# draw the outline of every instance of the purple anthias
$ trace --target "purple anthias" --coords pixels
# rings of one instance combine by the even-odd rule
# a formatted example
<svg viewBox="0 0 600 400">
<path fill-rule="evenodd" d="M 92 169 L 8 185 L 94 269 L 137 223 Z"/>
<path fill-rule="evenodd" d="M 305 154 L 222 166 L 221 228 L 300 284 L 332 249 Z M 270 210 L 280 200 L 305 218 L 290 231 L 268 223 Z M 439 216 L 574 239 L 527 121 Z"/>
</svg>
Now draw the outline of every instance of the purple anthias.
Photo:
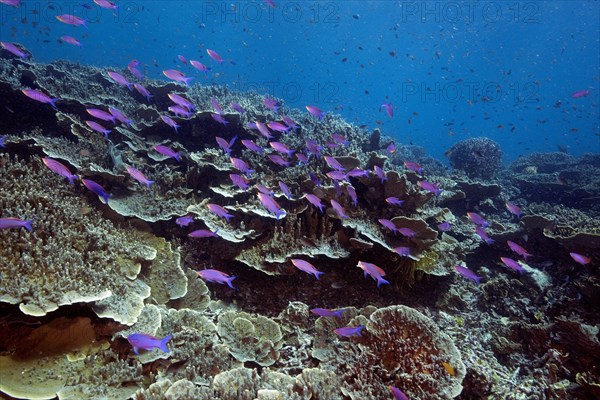
<svg viewBox="0 0 600 400">
<path fill-rule="evenodd" d="M 425 181 L 418 181 L 417 184 L 423 189 L 429 192 L 434 193 L 437 198 L 442 192 L 441 188 L 440 190 L 439 188 L 439 184 L 429 183 L 431 182 Z"/>
<path fill-rule="evenodd" d="M 480 215 L 474 212 L 467 212 L 467 215 L 470 220 L 474 223 L 480 227 L 485 229 L 486 228 L 490 225 L 488 221 L 486 220 Z"/>
<path fill-rule="evenodd" d="M 185 77 L 183 73 L 177 70 L 171 69 L 167 70 L 162 71 L 163 75 L 164 75 L 168 78 L 173 80 L 177 82 L 183 83 L 187 86 L 189 86 L 190 81 L 194 79 L 193 77 Z"/>
<path fill-rule="evenodd" d="M 131 177 L 141 183 L 147 185 L 145 186 L 150 187 L 151 184 L 155 182 L 154 180 L 148 180 L 147 178 L 142 172 L 135 168 L 131 166 L 127 166 L 127 170 Z"/>
<path fill-rule="evenodd" d="M 187 237 L 196 238 L 205 238 L 218 237 L 217 232 L 218 231 L 213 231 L 205 229 L 198 229 L 200 230 L 195 230 L 189 233 Z"/>
<path fill-rule="evenodd" d="M 213 269 L 204 269 L 206 270 L 196 271 L 197 274 L 203 279 L 210 282 L 222 284 L 227 284 L 230 288 L 234 289 L 236 288 L 232 285 L 232 281 L 237 278 L 235 276 L 231 276 L 221 271 Z"/>
<path fill-rule="evenodd" d="M 173 128 L 174 128 L 175 132 L 178 133 L 178 128 L 180 127 L 173 119 L 168 116 L 162 115 L 160 115 L 161 120 L 166 124 Z"/>
<path fill-rule="evenodd" d="M 254 141 L 246 139 L 245 139 L 240 142 L 249 150 L 259 154 L 263 154 L 262 153 L 264 149 L 256 144 Z"/>
<path fill-rule="evenodd" d="M 101 133 L 108 139 L 108 135 L 111 131 L 100 124 L 94 121 L 87 120 L 85 121 L 89 128 L 96 132 Z"/>
<path fill-rule="evenodd" d="M 480 283 L 481 277 L 476 275 L 473 271 L 465 267 L 459 265 L 455 265 L 457 266 L 454 266 L 455 270 L 461 275 L 476 282 L 478 284 Z"/>
<path fill-rule="evenodd" d="M 321 275 L 324 273 L 322 271 L 318 271 L 310 262 L 300 259 L 291 259 L 292 264 L 297 268 L 302 271 L 310 274 L 315 276 L 319 281 Z"/>
<path fill-rule="evenodd" d="M 110 78 L 119 85 L 127 87 L 130 91 L 132 85 L 124 76 L 114 71 L 108 71 L 107 73 Z"/>
<path fill-rule="evenodd" d="M 524 272 L 524 270 L 522 266 L 516 261 L 510 258 L 506 257 L 500 257 L 501 261 L 508 267 L 520 273 Z"/>
<path fill-rule="evenodd" d="M 14 44 L 9 42 L 4 42 L 0 41 L 0 47 L 1 47 L 16 56 L 23 59 L 26 59 L 31 55 L 24 52 L 18 47 Z"/>
<path fill-rule="evenodd" d="M 267 210 L 275 215 L 278 220 L 286 216 L 286 212 L 271 196 L 264 193 L 258 193 L 257 195 L 259 199 L 263 205 Z"/>
<path fill-rule="evenodd" d="M 178 161 L 179 161 L 181 156 L 179 152 L 176 152 L 172 149 L 166 146 L 162 145 L 156 145 L 152 147 L 154 148 L 154 150 L 161 154 L 166 156 L 169 157 L 174 158 Z"/>
<path fill-rule="evenodd" d="M 186 227 L 194 221 L 194 217 L 191 215 L 185 215 L 187 216 L 183 216 L 176 219 L 176 224 L 183 228 L 184 227 Z"/>
<path fill-rule="evenodd" d="M 222 206 L 215 204 L 210 203 L 212 204 L 207 204 L 208 209 L 214 214 L 220 217 L 225 218 L 228 223 L 229 219 L 234 216 L 233 215 L 228 213 Z"/>
<path fill-rule="evenodd" d="M 330 203 L 332 207 L 340 219 L 344 219 L 349 218 L 346 214 L 344 209 L 337 201 L 332 199 L 331 201 L 330 199 Z"/>
<path fill-rule="evenodd" d="M 323 317 L 334 317 L 341 318 L 345 310 L 334 310 L 322 308 L 312 308 L 314 309 L 310 309 L 310 312 L 316 315 Z"/>
<path fill-rule="evenodd" d="M 229 174 L 230 179 L 234 185 L 241 189 L 242 190 L 247 190 L 249 186 L 249 180 L 243 176 L 238 174 Z"/>
<path fill-rule="evenodd" d="M 153 350 L 155 347 L 166 353 L 170 352 L 166 344 L 172 339 L 172 334 L 160 339 L 150 335 L 138 333 L 135 333 L 128 336 L 127 339 L 133 348 L 134 354 L 139 354 L 139 349 L 148 350 Z"/>
<path fill-rule="evenodd" d="M 225 126 L 230 123 L 226 120 L 225 120 L 223 116 L 219 114 L 212 113 L 210 114 L 213 119 L 214 120 L 219 123 Z"/>
<path fill-rule="evenodd" d="M 96 118 L 100 119 L 104 121 L 109 121 L 113 123 L 114 123 L 116 117 L 112 114 L 108 112 L 99 109 L 93 108 L 87 108 L 86 112 Z"/>
<path fill-rule="evenodd" d="M 0 218 L 0 229 L 13 229 L 22 227 L 32 232 L 32 228 L 31 224 L 34 220 L 23 220 L 19 218 L 10 217 L 6 218 Z"/>
<path fill-rule="evenodd" d="M 394 117 L 393 116 L 393 108 L 392 103 L 386 102 L 385 102 L 380 106 L 383 107 L 390 118 Z"/>
<path fill-rule="evenodd" d="M 533 255 L 528 253 L 527 252 L 524 248 L 517 244 L 511 241 L 507 241 L 507 243 L 510 249 L 519 255 L 526 259 L 531 256 Z"/>
<path fill-rule="evenodd" d="M 476 234 L 489 245 L 493 244 L 495 241 L 488 236 L 484 228 L 477 226 L 475 230 Z"/>
<path fill-rule="evenodd" d="M 108 200 L 111 195 L 107 194 L 103 187 L 94 181 L 87 179 L 82 179 L 81 181 L 87 189 L 93 192 L 99 196 L 102 197 L 106 205 L 108 202 Z"/>
<path fill-rule="evenodd" d="M 405 167 L 410 170 L 417 173 L 417 174 L 421 175 L 423 174 L 423 170 L 421 166 L 415 162 L 405 161 L 404 164 Z"/>
<path fill-rule="evenodd" d="M 343 337 L 362 336 L 361 333 L 365 326 L 361 325 L 360 326 L 354 327 L 345 327 L 334 329 L 334 332 L 339 336 Z"/>
<path fill-rule="evenodd" d="M 324 114 L 322 110 L 315 106 L 309 105 L 307 105 L 306 108 L 309 113 L 314 116 L 320 121 L 323 118 Z"/>
<path fill-rule="evenodd" d="M 71 173 L 71 172 L 66 166 L 59 162 L 53 159 L 47 158 L 42 158 L 43 163 L 52 171 L 68 179 L 69 183 L 73 185 L 75 179 L 78 179 L 77 175 Z"/>
<path fill-rule="evenodd" d="M 305 197 L 311 204 L 318 208 L 319 208 L 320 211 L 323 212 L 324 204 L 322 204 L 321 199 L 315 195 L 311 194 L 306 194 Z"/>
<path fill-rule="evenodd" d="M 50 104 L 52 107 L 57 108 L 55 102 L 60 99 L 56 98 L 52 98 L 41 92 L 37 90 L 33 89 L 24 89 L 26 90 L 22 90 L 22 93 L 26 95 L 28 97 L 36 101 L 47 104 Z"/>
</svg>

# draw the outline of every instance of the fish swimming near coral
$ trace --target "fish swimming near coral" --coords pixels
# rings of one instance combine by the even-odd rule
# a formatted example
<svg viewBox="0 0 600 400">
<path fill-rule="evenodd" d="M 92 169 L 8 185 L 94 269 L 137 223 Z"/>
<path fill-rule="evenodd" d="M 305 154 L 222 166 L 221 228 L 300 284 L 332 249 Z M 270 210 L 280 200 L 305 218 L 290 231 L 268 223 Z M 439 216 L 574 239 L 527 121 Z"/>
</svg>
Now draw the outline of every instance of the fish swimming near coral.
<svg viewBox="0 0 600 400">
<path fill-rule="evenodd" d="M 195 271 L 201 278 L 207 281 L 215 283 L 223 284 L 227 284 L 230 288 L 235 289 L 231 282 L 237 277 L 235 276 L 231 276 L 221 271 L 213 269 L 206 269 L 199 271 Z"/>
<path fill-rule="evenodd" d="M 172 149 L 166 146 L 162 145 L 157 145 L 153 146 L 154 150 L 161 154 L 166 156 L 169 157 L 174 158 L 178 161 L 180 161 L 180 153 L 176 152 Z"/>
<path fill-rule="evenodd" d="M 131 166 L 127 166 L 127 171 L 131 177 L 141 183 L 147 185 L 145 186 L 150 187 L 151 184 L 155 182 L 154 180 L 148 180 L 147 178 L 142 172 Z"/>
<path fill-rule="evenodd" d="M 22 59 L 26 59 L 31 55 L 24 52 L 18 47 L 14 44 L 13 43 L 0 41 L 0 47 L 8 51 L 14 55 Z"/>
<path fill-rule="evenodd" d="M 334 332 L 339 336 L 343 337 L 362 336 L 361 331 L 365 328 L 364 324 L 356 327 L 345 327 L 334 329 Z"/>
<path fill-rule="evenodd" d="M 67 14 L 64 14 L 56 16 L 56 19 L 65 24 L 76 26 L 83 26 L 87 28 L 87 21 L 79 17 L 73 15 Z"/>
<path fill-rule="evenodd" d="M 524 270 L 521 264 L 514 260 L 510 258 L 506 257 L 500 257 L 501 261 L 508 267 L 520 273 L 524 272 Z"/>
<path fill-rule="evenodd" d="M 82 182 L 88 189 L 104 199 L 106 205 L 107 203 L 108 205 L 108 200 L 111 195 L 107 194 L 102 186 L 97 183 L 94 181 L 87 179 L 81 179 Z"/>
<path fill-rule="evenodd" d="M 310 309 L 310 312 L 316 315 L 323 317 L 334 317 L 341 318 L 345 310 L 334 310 L 322 308 L 312 308 L 314 309 Z"/>
<path fill-rule="evenodd" d="M 520 207 L 516 206 L 515 204 L 509 203 L 507 202 L 505 205 L 508 211 L 514 215 L 518 218 L 522 218 L 520 217 L 524 214 L 523 213 Z"/>
<path fill-rule="evenodd" d="M 150 335 L 139 333 L 135 333 L 128 336 L 127 339 L 133 348 L 133 350 L 136 355 L 139 354 L 139 350 L 141 349 L 150 351 L 156 348 L 166 353 L 170 352 L 166 344 L 172 339 L 172 335 L 165 336 L 164 338 L 160 339 Z"/>
<path fill-rule="evenodd" d="M 28 230 L 32 232 L 32 228 L 31 224 L 34 220 L 23 220 L 19 218 L 11 217 L 6 218 L 0 218 L 0 229 L 8 229 L 19 228 L 23 227 Z"/>
<path fill-rule="evenodd" d="M 493 244 L 495 241 L 489 237 L 484 228 L 477 226 L 475 230 L 475 233 L 483 240 L 489 245 Z"/>
<path fill-rule="evenodd" d="M 194 221 L 194 217 L 191 215 L 185 215 L 187 216 L 183 216 L 176 219 L 176 224 L 183 228 L 184 227 L 186 227 Z"/>
<path fill-rule="evenodd" d="M 32 89 L 26 89 L 21 91 L 24 94 L 28 97 L 36 101 L 47 104 L 50 104 L 52 107 L 57 108 L 55 102 L 60 99 L 56 98 L 52 98 L 40 91 Z"/>
<path fill-rule="evenodd" d="M 212 231 L 204 229 L 201 229 L 190 232 L 187 237 L 196 238 L 203 238 L 218 237 L 217 232 L 218 231 Z"/>
<path fill-rule="evenodd" d="M 473 271 L 465 267 L 458 265 L 457 265 L 453 267 L 458 273 L 464 277 L 474 281 L 478 284 L 480 284 L 481 277 L 476 275 Z"/>
<path fill-rule="evenodd" d="M 321 275 L 325 272 L 319 271 L 309 262 L 301 259 L 291 259 L 292 264 L 297 268 L 302 271 L 313 275 L 319 280 L 320 279 L 320 275 Z"/>
<path fill-rule="evenodd" d="M 222 206 L 215 204 L 207 204 L 208 209 L 214 214 L 220 217 L 225 218 L 228 223 L 229 219 L 234 216 L 233 215 L 228 213 Z"/>
<path fill-rule="evenodd" d="M 527 252 L 524 248 L 517 244 L 511 241 L 507 241 L 507 244 L 511 250 L 526 259 L 531 256 L 533 255 L 528 253 Z"/>
<path fill-rule="evenodd" d="M 409 400 L 409 398 L 399 389 L 393 386 L 389 386 L 389 388 L 395 400 Z"/>
<path fill-rule="evenodd" d="M 591 259 L 587 257 L 577 253 L 572 252 L 570 253 L 569 253 L 573 260 L 582 265 L 585 265 L 590 263 L 591 261 Z"/>
<path fill-rule="evenodd" d="M 364 272 L 364 277 L 366 278 L 368 274 L 375 280 L 377 281 L 377 287 L 380 287 L 381 284 L 389 284 L 389 282 L 382 277 L 386 275 L 384 270 L 378 266 L 374 264 L 362 261 L 358 261 L 357 267 L 361 268 Z"/>
<path fill-rule="evenodd" d="M 71 173 L 71 172 L 66 166 L 59 162 L 53 159 L 49 158 L 42 158 L 43 163 L 52 171 L 64 177 L 68 180 L 71 185 L 73 185 L 75 179 L 78 179 L 77 175 Z"/>
</svg>

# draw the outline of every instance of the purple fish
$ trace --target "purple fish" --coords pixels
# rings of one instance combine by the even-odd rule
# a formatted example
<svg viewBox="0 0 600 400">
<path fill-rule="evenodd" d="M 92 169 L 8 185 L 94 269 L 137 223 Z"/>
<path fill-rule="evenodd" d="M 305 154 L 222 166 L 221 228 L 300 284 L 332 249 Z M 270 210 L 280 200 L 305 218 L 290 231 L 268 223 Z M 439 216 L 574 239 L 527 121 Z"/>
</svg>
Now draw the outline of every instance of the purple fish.
<svg viewBox="0 0 600 400">
<path fill-rule="evenodd" d="M 134 179 L 141 183 L 147 185 L 145 186 L 150 187 L 151 184 L 155 182 L 154 180 L 148 180 L 144 174 L 142 172 L 131 166 L 127 166 L 127 171 L 133 179 Z"/>
<path fill-rule="evenodd" d="M 31 55 L 24 52 L 18 47 L 14 44 L 13 43 L 5 42 L 0 41 L 0 47 L 8 51 L 14 55 L 22 59 L 26 59 Z"/>
<path fill-rule="evenodd" d="M 305 144 L 306 142 L 306 147 L 310 154 L 315 155 L 313 156 L 319 157 L 321 156 L 321 152 L 324 148 L 318 144 L 315 140 L 310 139 L 306 139 Z"/>
<path fill-rule="evenodd" d="M 403 257 L 409 257 L 411 256 L 411 252 L 409 247 L 404 247 L 400 246 L 402 247 L 395 247 L 394 250 L 397 254 Z"/>
<path fill-rule="evenodd" d="M 160 115 L 161 120 L 168 125 L 174 128 L 175 132 L 178 133 L 178 128 L 180 127 L 173 119 L 168 116 L 162 115 Z"/>
<path fill-rule="evenodd" d="M 249 180 L 242 176 L 237 174 L 229 174 L 230 179 L 234 185 L 238 187 L 242 190 L 247 190 L 249 186 Z"/>
<path fill-rule="evenodd" d="M 211 97 L 210 100 L 214 108 L 218 114 L 223 114 L 223 111 L 218 101 L 215 97 Z"/>
<path fill-rule="evenodd" d="M 293 198 L 293 197 L 290 190 L 288 186 L 285 182 L 281 181 L 278 182 L 279 186 L 282 192 L 288 200 L 292 200 Z"/>
<path fill-rule="evenodd" d="M 94 3 L 103 8 L 116 10 L 119 7 L 112 2 L 113 1 L 105 0 L 93 0 L 94 2 Z"/>
<path fill-rule="evenodd" d="M 368 275 L 377 281 L 377 287 L 380 287 L 381 284 L 389 284 L 389 282 L 382 277 L 386 275 L 384 270 L 378 266 L 374 264 L 362 261 L 359 261 L 357 266 L 364 271 L 365 279 Z"/>
<path fill-rule="evenodd" d="M 446 221 L 443 222 L 437 225 L 438 229 L 443 232 L 449 231 L 451 229 L 451 225 L 450 222 Z"/>
<path fill-rule="evenodd" d="M 500 257 L 501 261 L 508 267 L 516 271 L 521 273 L 525 271 L 521 265 L 521 264 L 510 258 L 504 257 Z"/>
<path fill-rule="evenodd" d="M 476 234 L 489 245 L 493 244 L 495 241 L 488 236 L 484 228 L 477 226 L 475 230 Z"/>
<path fill-rule="evenodd" d="M 126 86 L 130 91 L 132 83 L 128 81 L 125 77 L 118 73 L 113 71 L 108 71 L 107 73 L 110 78 L 115 82 L 122 86 Z"/>
<path fill-rule="evenodd" d="M 310 312 L 316 315 L 323 317 L 334 317 L 341 318 L 345 310 L 334 310 L 322 308 L 312 308 L 314 309 L 310 309 Z"/>
<path fill-rule="evenodd" d="M 517 244 L 511 241 L 507 241 L 507 243 L 510 249 L 527 260 L 527 257 L 529 257 L 533 255 L 528 253 L 527 252 L 524 248 Z"/>
<path fill-rule="evenodd" d="M 590 94 L 589 90 L 578 90 L 580 91 L 576 91 L 571 94 L 571 98 L 580 98 L 585 97 Z"/>
<path fill-rule="evenodd" d="M 223 116 L 219 114 L 211 113 L 210 112 L 211 117 L 217 122 L 225 126 L 230 123 L 226 120 L 225 120 Z"/>
<path fill-rule="evenodd" d="M 234 216 L 233 215 L 228 213 L 222 206 L 215 204 L 209 203 L 208 205 L 207 203 L 207 208 L 214 214 L 220 217 L 225 218 L 228 223 L 229 219 Z"/>
<path fill-rule="evenodd" d="M 290 165 L 290 162 L 282 158 L 280 155 L 276 154 L 272 154 L 268 155 L 268 157 L 271 161 L 278 165 L 282 166 L 287 167 Z"/>
<path fill-rule="evenodd" d="M 231 141 L 227 141 L 227 140 L 221 137 L 217 136 L 215 136 L 215 138 L 219 146 L 225 153 L 229 155 L 231 151 L 231 147 L 234 143 L 237 138 L 237 136 L 234 137 Z"/>
<path fill-rule="evenodd" d="M 377 165 L 374 165 L 374 171 L 376 175 L 380 178 L 382 185 L 387 178 L 385 173 L 382 168 Z"/>
<path fill-rule="evenodd" d="M 326 176 L 335 181 L 343 181 L 347 179 L 347 174 L 341 171 L 333 170 L 335 171 L 330 171 L 326 173 Z"/>
<path fill-rule="evenodd" d="M 345 169 L 336 159 L 330 156 L 324 156 L 324 159 L 328 166 L 333 169 L 336 170 L 340 171 L 344 171 Z"/>
<path fill-rule="evenodd" d="M 117 109 L 112 107 L 108 107 L 110 113 L 118 120 L 122 123 L 126 124 L 126 125 L 130 126 L 133 121 L 132 120 L 127 118 L 121 111 Z"/>
<path fill-rule="evenodd" d="M 250 168 L 246 162 L 238 158 L 232 157 L 230 157 L 230 160 L 234 168 L 247 175 L 247 176 L 254 172 L 254 170 L 250 169 Z"/>
<path fill-rule="evenodd" d="M 295 154 L 296 158 L 297 158 L 300 165 L 303 164 L 307 164 L 309 159 L 308 159 L 307 155 L 299 152 Z"/>
<path fill-rule="evenodd" d="M 425 181 L 418 181 L 417 184 L 423 189 L 430 192 L 435 194 L 437 198 L 442 192 L 441 188 L 440 190 L 439 188 L 439 184 L 429 183 L 431 182 Z"/>
<path fill-rule="evenodd" d="M 276 216 L 277 220 L 286 217 L 286 211 L 282 208 L 280 206 L 272 197 L 264 193 L 258 193 L 257 195 L 259 199 L 265 208 Z"/>
<path fill-rule="evenodd" d="M 133 348 L 134 354 L 139 354 L 139 349 L 148 350 L 153 350 L 155 347 L 166 353 L 170 352 L 166 344 L 172 339 L 172 334 L 160 339 L 150 335 L 139 333 L 128 335 L 127 339 Z"/>
<path fill-rule="evenodd" d="M 187 237 L 196 238 L 203 238 L 218 237 L 217 232 L 217 231 L 212 232 L 214 231 L 203 229 L 201 229 L 190 232 Z"/>
<path fill-rule="evenodd" d="M 383 226 L 388 229 L 390 229 L 395 235 L 398 231 L 398 229 L 395 224 L 391 221 L 387 219 L 379 219 L 378 222 Z"/>
<path fill-rule="evenodd" d="M 236 102 L 232 102 L 231 105 L 232 109 L 241 114 L 246 112 L 246 108 L 245 110 L 241 105 Z"/>
<path fill-rule="evenodd" d="M 43 163 L 52 171 L 68 179 L 69 183 L 72 185 L 74 184 L 74 180 L 79 178 L 75 175 L 69 170 L 66 166 L 59 162 L 53 159 L 49 158 L 42 158 Z"/>
<path fill-rule="evenodd" d="M 283 115 L 281 117 L 285 124 L 291 129 L 295 131 L 299 127 L 294 120 L 287 116 Z"/>
<path fill-rule="evenodd" d="M 350 218 L 346 215 L 344 208 L 337 202 L 337 201 L 332 199 L 330 202 L 332 207 L 340 219 Z"/>
<path fill-rule="evenodd" d="M 141 95 L 145 97 L 147 101 L 150 101 L 153 96 L 143 85 L 136 83 L 133 84 L 133 85 L 137 92 Z"/>
<path fill-rule="evenodd" d="M 19 228 L 23 227 L 32 232 L 32 228 L 31 224 L 34 220 L 23 220 L 19 218 L 10 217 L 8 218 L 0 218 L 0 229 L 8 229 Z"/>
<path fill-rule="evenodd" d="M 396 147 L 394 143 L 392 141 L 386 148 L 386 152 L 391 155 L 392 154 L 396 152 Z"/>
<path fill-rule="evenodd" d="M 231 283 L 237 276 L 231 276 L 221 271 L 213 269 L 204 269 L 206 270 L 196 271 L 196 272 L 201 278 L 207 281 L 222 284 L 227 284 L 230 288 L 235 289 Z"/>
<path fill-rule="evenodd" d="M 352 199 L 354 206 L 356 206 L 358 205 L 358 201 L 357 194 L 355 188 L 351 185 L 347 185 L 346 188 L 346 190 L 350 198 Z"/>
<path fill-rule="evenodd" d="M 279 102 L 274 99 L 270 97 L 265 97 L 263 100 L 263 102 L 266 108 L 272 111 L 277 112 L 278 112 L 279 109 L 281 105 Z"/>
<path fill-rule="evenodd" d="M 366 327 L 362 325 L 355 327 L 345 327 L 334 329 L 334 332 L 339 336 L 343 337 L 362 336 L 361 331 Z"/>
<path fill-rule="evenodd" d="M 115 121 L 115 116 L 111 114 L 110 113 L 99 109 L 93 108 L 88 108 L 87 107 L 86 112 L 96 118 L 100 119 L 104 121 L 110 121 L 114 123 Z"/>
<path fill-rule="evenodd" d="M 224 61 L 220 55 L 215 51 L 210 49 L 206 49 L 207 53 L 212 59 L 221 64 L 221 63 L 225 62 Z"/>
<path fill-rule="evenodd" d="M 0 0 L 0 3 L 15 7 L 17 7 L 20 5 L 20 1 L 22 0 Z"/>
<path fill-rule="evenodd" d="M 390 390 L 393 395 L 395 400 L 409 400 L 409 398 L 399 389 L 393 386 L 388 386 Z"/>
<path fill-rule="evenodd" d="M 350 177 L 368 177 L 369 175 L 369 171 L 358 168 L 355 168 L 351 170 L 346 174 Z"/>
<path fill-rule="evenodd" d="M 324 116 L 324 114 L 322 110 L 315 106 L 309 105 L 307 105 L 306 108 L 309 113 L 314 116 L 320 121 Z"/>
<path fill-rule="evenodd" d="M 321 199 L 315 195 L 311 194 L 306 194 L 305 197 L 311 204 L 318 208 L 319 208 L 320 211 L 323 212 L 324 204 L 322 204 Z"/>
<path fill-rule="evenodd" d="M 245 139 L 240 142 L 246 147 L 246 148 L 256 153 L 261 154 L 262 154 L 263 150 L 263 148 L 257 145 L 254 141 L 246 139 Z"/>
<path fill-rule="evenodd" d="M 178 161 L 180 161 L 180 156 L 181 156 L 179 152 L 175 152 L 174 150 L 166 146 L 162 145 L 156 145 L 152 147 L 154 148 L 153 149 L 159 153 L 168 157 L 174 158 Z"/>
<path fill-rule="evenodd" d="M 381 105 L 380 110 L 382 106 L 383 107 L 390 118 L 394 117 L 393 116 L 393 108 L 392 104 L 388 102 L 388 103 L 385 102 Z"/>
<path fill-rule="evenodd" d="M 401 228 L 398 229 L 398 230 L 403 236 L 411 238 L 417 236 L 417 232 L 409 228 L 405 227 Z"/>
<path fill-rule="evenodd" d="M 406 161 L 403 163 L 406 168 L 420 175 L 423 175 L 423 169 L 420 165 L 415 162 Z"/>
<path fill-rule="evenodd" d="M 174 93 L 169 93 L 168 96 L 174 103 L 186 108 L 190 111 L 194 111 L 196 108 L 194 104 L 190 101 L 182 96 L 179 95 Z"/>
<path fill-rule="evenodd" d="M 336 144 L 340 144 L 346 146 L 350 143 L 349 142 L 346 137 L 342 136 L 344 135 L 333 133 L 335 134 L 331 134 L 331 138 Z"/>
<path fill-rule="evenodd" d="M 73 15 L 67 14 L 62 14 L 55 17 L 61 22 L 69 25 L 78 26 L 83 26 L 87 28 L 87 21 L 83 20 L 83 19 Z"/>
<path fill-rule="evenodd" d="M 178 55 L 177 57 L 183 64 L 187 64 L 188 62 L 188 61 L 185 56 L 181 55 Z"/>
<path fill-rule="evenodd" d="M 6 136 L 0 136 L 0 148 L 4 148 L 5 146 L 5 140 Z"/>
<path fill-rule="evenodd" d="M 171 79 L 177 82 L 183 83 L 187 86 L 189 86 L 189 82 L 193 79 L 195 78 L 191 77 L 185 77 L 183 73 L 177 70 L 173 69 L 168 69 L 170 70 L 166 70 L 162 71 L 163 75 L 170 79 Z"/>
<path fill-rule="evenodd" d="M 302 271 L 313 275 L 318 279 L 316 280 L 320 280 L 320 275 L 324 274 L 323 273 L 323 272 L 317 270 L 310 262 L 300 259 L 291 259 L 292 264 L 297 268 Z"/>
<path fill-rule="evenodd" d="M 195 60 L 190 60 L 189 62 L 192 66 L 198 70 L 203 72 L 206 74 L 209 69 L 207 66 L 200 62 Z"/>
<path fill-rule="evenodd" d="M 108 204 L 108 199 L 113 196 L 106 193 L 103 187 L 94 181 L 87 179 L 82 179 L 81 181 L 87 189 L 93 192 L 104 199 L 105 204 Z"/>
<path fill-rule="evenodd" d="M 590 258 L 577 253 L 576 253 L 573 252 L 569 253 L 573 260 L 582 265 L 590 264 L 591 260 Z"/>
<path fill-rule="evenodd" d="M 129 66 L 128 64 L 128 69 L 132 75 L 133 75 L 138 79 L 143 80 L 144 78 L 143 74 L 136 67 L 136 66 L 131 65 L 131 61 Z M 134 60 L 132 61 L 136 61 L 138 60 Z M 139 65 L 139 62 L 138 63 Z"/>
<path fill-rule="evenodd" d="M 191 215 L 185 215 L 187 216 L 183 216 L 176 219 L 176 224 L 183 228 L 184 227 L 186 227 L 194 221 L 194 217 Z"/>
<path fill-rule="evenodd" d="M 265 138 L 269 139 L 273 138 L 267 126 L 263 123 L 259 121 L 257 121 L 255 122 L 256 128 Z"/>
<path fill-rule="evenodd" d="M 274 191 L 271 190 L 267 187 L 260 183 L 256 185 L 257 190 L 260 192 L 270 196 L 274 196 Z"/>
<path fill-rule="evenodd" d="M 269 144 L 272 148 L 278 152 L 285 154 L 290 157 L 295 151 L 296 150 L 291 150 L 289 147 L 284 144 L 279 142 L 273 141 L 274 142 L 269 142 Z"/>
<path fill-rule="evenodd" d="M 402 206 L 404 202 L 404 200 L 401 200 L 396 197 L 389 197 L 384 200 L 388 203 L 388 204 L 398 206 Z"/>
<path fill-rule="evenodd" d="M 177 116 L 181 118 L 190 118 L 192 115 L 194 113 L 185 108 L 181 106 L 176 105 L 174 106 L 170 106 L 169 105 L 168 110 Z"/>
<path fill-rule="evenodd" d="M 277 132 L 286 133 L 290 130 L 290 127 L 287 126 L 281 123 L 272 121 L 272 122 L 267 123 L 267 127 L 272 130 Z"/>
<path fill-rule="evenodd" d="M 52 98 L 41 92 L 37 90 L 31 89 L 26 89 L 21 91 L 24 94 L 28 97 L 36 101 L 43 103 L 50 104 L 52 107 L 57 108 L 55 102 L 60 99 L 56 98 Z"/>
<path fill-rule="evenodd" d="M 309 176 L 311 180 L 317 187 L 321 187 L 321 182 L 318 177 L 317 177 L 315 173 L 311 172 L 310 171 Z"/>
<path fill-rule="evenodd" d="M 473 271 L 465 267 L 459 265 L 455 265 L 454 267 L 457 272 L 461 275 L 476 282 L 478 284 L 480 284 L 481 277 L 476 275 Z"/>
<path fill-rule="evenodd" d="M 508 203 L 507 201 L 506 206 L 507 210 L 513 214 L 518 218 L 522 218 L 521 217 L 523 214 L 521 208 L 511 203 Z"/>
<path fill-rule="evenodd" d="M 96 132 L 104 134 L 105 137 L 108 138 L 108 135 L 111 131 L 100 124 L 94 121 L 87 120 L 85 121 L 89 128 Z"/>
<path fill-rule="evenodd" d="M 488 221 L 483 218 L 482 216 L 477 213 L 473 212 L 467 212 L 467 215 L 470 220 L 478 226 L 485 229 L 486 228 L 490 225 Z"/>
</svg>

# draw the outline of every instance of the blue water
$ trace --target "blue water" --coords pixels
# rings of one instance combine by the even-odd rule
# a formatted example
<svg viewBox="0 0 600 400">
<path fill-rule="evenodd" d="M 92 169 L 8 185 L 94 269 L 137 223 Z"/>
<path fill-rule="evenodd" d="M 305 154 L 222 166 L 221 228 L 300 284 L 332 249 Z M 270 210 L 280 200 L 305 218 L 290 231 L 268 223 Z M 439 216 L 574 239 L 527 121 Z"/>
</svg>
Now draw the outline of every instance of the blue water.
<svg viewBox="0 0 600 400">
<path fill-rule="evenodd" d="M 576 156 L 585 152 L 600 152 L 599 96 L 600 92 L 600 7 L 598 1 L 500 1 L 494 2 L 416 1 L 277 1 L 274 10 L 260 1 L 120 1 L 118 12 L 99 8 L 92 1 L 57 2 L 24 0 L 18 9 L 0 4 L 0 40 L 22 43 L 41 63 L 63 58 L 82 63 L 125 68 L 131 59 L 139 59 L 147 76 L 162 79 L 161 70 L 175 68 L 197 77 L 197 82 L 223 84 L 242 90 L 254 90 L 283 99 L 287 106 L 301 108 L 308 104 L 343 115 L 348 121 L 373 129 L 377 127 L 400 142 L 424 146 L 431 156 L 444 160 L 443 154 L 453 143 L 469 137 L 486 136 L 500 143 L 507 162 L 533 151 L 557 151 L 560 146 Z M 89 28 L 67 26 L 57 21 L 54 16 L 65 13 L 74 14 L 89 21 Z M 212 67 L 208 77 L 177 60 L 179 54 Z M 59 36 L 72 35 L 84 43 L 82 49 L 58 42 Z M 207 47 L 216 51 L 227 61 L 220 66 L 206 55 Z M 394 104 L 394 116 L 390 119 L 380 106 L 385 100 Z M 590 95 L 574 100 L 570 96 L 574 91 L 589 89 Z"/>
</svg>

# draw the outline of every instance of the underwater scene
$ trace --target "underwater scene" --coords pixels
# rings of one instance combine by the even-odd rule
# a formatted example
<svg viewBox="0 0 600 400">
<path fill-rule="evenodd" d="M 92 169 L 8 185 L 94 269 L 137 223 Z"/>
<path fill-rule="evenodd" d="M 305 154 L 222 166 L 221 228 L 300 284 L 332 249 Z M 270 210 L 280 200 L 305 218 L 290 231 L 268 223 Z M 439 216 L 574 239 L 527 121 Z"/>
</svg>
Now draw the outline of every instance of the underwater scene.
<svg viewBox="0 0 600 400">
<path fill-rule="evenodd" d="M 77 1 L 0 0 L 0 395 L 2 399 L 153 399 L 277 400 L 600 399 L 600 1 L 195 0 Z"/>
</svg>

